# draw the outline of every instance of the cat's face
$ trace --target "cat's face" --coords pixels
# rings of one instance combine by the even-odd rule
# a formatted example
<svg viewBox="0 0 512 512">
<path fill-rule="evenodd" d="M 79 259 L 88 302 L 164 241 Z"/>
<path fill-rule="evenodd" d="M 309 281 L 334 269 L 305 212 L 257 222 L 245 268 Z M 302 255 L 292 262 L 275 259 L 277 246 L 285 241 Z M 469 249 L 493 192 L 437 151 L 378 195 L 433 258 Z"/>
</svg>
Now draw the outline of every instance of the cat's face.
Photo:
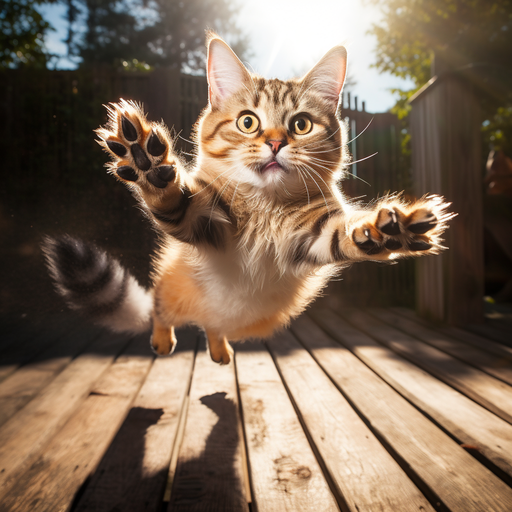
<svg viewBox="0 0 512 512">
<path fill-rule="evenodd" d="M 346 53 L 343 47 L 335 47 L 301 80 L 282 81 L 277 79 L 267 80 L 250 74 L 230 49 L 222 40 L 214 38 L 209 44 L 208 75 L 210 98 L 209 109 L 201 122 L 199 134 L 201 158 L 209 169 L 214 169 L 217 175 L 222 174 L 222 182 L 230 180 L 234 187 L 243 184 L 254 189 L 254 193 L 263 193 L 284 198 L 320 194 L 331 182 L 345 160 L 344 128 L 338 120 L 336 114 L 339 95 L 344 81 L 346 65 Z"/>
</svg>

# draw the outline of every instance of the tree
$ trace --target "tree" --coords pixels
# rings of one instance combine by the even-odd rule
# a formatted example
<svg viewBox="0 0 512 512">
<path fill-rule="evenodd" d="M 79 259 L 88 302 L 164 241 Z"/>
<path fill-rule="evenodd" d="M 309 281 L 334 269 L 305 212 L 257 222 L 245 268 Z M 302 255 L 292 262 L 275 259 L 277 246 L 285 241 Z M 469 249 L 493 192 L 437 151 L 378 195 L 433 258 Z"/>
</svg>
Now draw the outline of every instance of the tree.
<svg viewBox="0 0 512 512">
<path fill-rule="evenodd" d="M 44 43 L 45 34 L 52 29 L 35 7 L 44 3 L 51 3 L 52 0 L 0 0 L 0 68 L 13 68 L 22 66 L 45 67 L 50 57 L 45 48 Z"/>
<path fill-rule="evenodd" d="M 491 94 L 482 98 L 482 104 L 487 123 L 486 132 L 489 142 L 497 142 L 497 130 L 501 130 L 500 142 L 512 150 L 512 128 L 510 110 L 512 103 L 512 75 L 509 70 L 512 59 L 512 0 L 369 0 L 382 8 L 383 18 L 381 24 L 373 26 L 371 32 L 377 37 L 377 60 L 375 66 L 380 70 L 404 78 L 412 79 L 416 86 L 411 90 L 395 90 L 400 95 L 393 111 L 402 116 L 407 115 L 407 99 L 430 79 L 433 67 L 436 74 L 443 71 L 460 69 L 468 65 L 474 66 L 475 72 L 488 83 Z"/>
<path fill-rule="evenodd" d="M 68 0 L 68 9 L 80 10 L 86 12 L 87 18 L 85 35 L 70 46 L 73 52 L 80 56 L 84 66 L 99 63 L 131 67 L 134 63 L 138 65 L 175 67 L 184 71 L 195 72 L 204 68 L 205 42 L 205 28 L 211 28 L 218 31 L 227 38 L 237 52 L 243 54 L 247 47 L 247 40 L 235 22 L 236 8 L 229 0 Z M 69 37 L 70 42 L 74 39 Z"/>
</svg>

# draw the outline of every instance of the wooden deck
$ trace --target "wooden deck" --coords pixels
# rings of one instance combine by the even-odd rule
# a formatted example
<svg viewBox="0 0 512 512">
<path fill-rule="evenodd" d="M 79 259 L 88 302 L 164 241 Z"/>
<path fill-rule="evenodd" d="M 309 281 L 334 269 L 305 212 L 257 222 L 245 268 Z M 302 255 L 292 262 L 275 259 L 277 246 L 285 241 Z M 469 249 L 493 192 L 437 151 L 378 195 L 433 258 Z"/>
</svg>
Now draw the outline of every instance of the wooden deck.
<svg viewBox="0 0 512 512">
<path fill-rule="evenodd" d="M 203 336 L 192 328 L 178 332 L 178 350 L 172 357 L 154 358 L 148 347 L 148 335 L 131 338 L 93 329 L 70 315 L 58 319 L 39 331 L 18 325 L 4 326 L 0 350 L 0 511 L 257 511 L 261 512 L 406 511 L 510 512 L 512 508 L 512 352 L 512 325 L 506 320 L 475 330 L 436 328 L 416 318 L 412 312 L 400 309 L 335 311 L 317 308 L 294 323 L 290 329 L 265 344 L 254 342 L 236 345 L 235 364 L 223 367 L 213 363 L 205 351 Z"/>
</svg>

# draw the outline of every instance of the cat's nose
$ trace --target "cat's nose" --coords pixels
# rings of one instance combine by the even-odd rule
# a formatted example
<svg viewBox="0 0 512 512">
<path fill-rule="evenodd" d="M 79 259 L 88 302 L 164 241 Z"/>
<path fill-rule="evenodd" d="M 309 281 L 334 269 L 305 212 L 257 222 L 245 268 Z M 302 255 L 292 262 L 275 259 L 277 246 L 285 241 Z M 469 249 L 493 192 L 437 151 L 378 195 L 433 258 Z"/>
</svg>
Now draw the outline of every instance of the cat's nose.
<svg viewBox="0 0 512 512">
<path fill-rule="evenodd" d="M 271 149 L 274 155 L 276 155 L 280 149 L 286 145 L 287 145 L 286 141 L 282 140 L 269 140 L 265 142 Z"/>
</svg>

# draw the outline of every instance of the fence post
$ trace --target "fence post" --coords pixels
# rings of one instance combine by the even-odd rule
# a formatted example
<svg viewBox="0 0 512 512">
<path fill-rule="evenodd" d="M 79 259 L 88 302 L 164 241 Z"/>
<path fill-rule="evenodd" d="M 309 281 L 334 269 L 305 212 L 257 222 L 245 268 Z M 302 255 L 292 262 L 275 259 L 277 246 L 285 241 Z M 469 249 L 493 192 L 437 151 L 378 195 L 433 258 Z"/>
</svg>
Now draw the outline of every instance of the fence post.
<svg viewBox="0 0 512 512">
<path fill-rule="evenodd" d="M 445 244 L 449 249 L 440 256 L 420 258 L 417 263 L 416 307 L 419 314 L 432 320 L 443 321 L 453 324 L 477 323 L 483 321 L 484 268 L 483 261 L 482 167 L 480 126 L 481 117 L 478 97 L 469 80 L 458 73 L 448 73 L 440 77 L 435 77 L 411 99 L 412 110 L 410 119 L 412 150 L 412 171 L 415 193 L 420 196 L 426 193 L 436 193 L 445 196 L 452 204 L 451 210 L 458 213 L 445 237 Z"/>
</svg>

